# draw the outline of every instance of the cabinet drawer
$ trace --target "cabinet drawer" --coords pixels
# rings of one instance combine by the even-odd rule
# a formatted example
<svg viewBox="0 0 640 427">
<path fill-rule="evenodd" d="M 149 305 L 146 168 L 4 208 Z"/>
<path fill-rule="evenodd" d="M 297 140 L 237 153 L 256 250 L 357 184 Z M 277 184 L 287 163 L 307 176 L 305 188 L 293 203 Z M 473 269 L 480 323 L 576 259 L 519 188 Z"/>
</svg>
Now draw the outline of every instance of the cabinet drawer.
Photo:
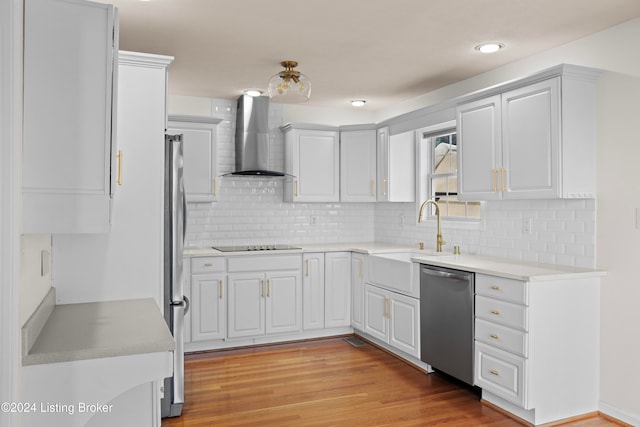
<svg viewBox="0 0 640 427">
<path fill-rule="evenodd" d="M 517 330 L 479 319 L 475 320 L 475 339 L 489 345 L 491 345 L 521 356 L 527 357 L 527 338 L 528 334 L 526 332 Z"/>
<path fill-rule="evenodd" d="M 480 318 L 521 330 L 527 330 L 527 308 L 524 306 L 477 295 L 475 297 L 475 305 L 476 317 Z"/>
<path fill-rule="evenodd" d="M 476 274 L 475 281 L 475 291 L 477 294 L 505 300 L 523 304 L 527 304 L 526 283 L 522 281 L 487 275 Z"/>
<path fill-rule="evenodd" d="M 476 385 L 504 399 L 514 403 L 525 408 L 524 383 L 525 379 L 526 359 L 490 347 L 476 341 L 475 353 L 476 359 L 475 379 Z"/>
<path fill-rule="evenodd" d="M 198 274 L 214 272 L 224 272 L 225 268 L 225 257 L 196 257 L 191 259 L 191 274 Z"/>
<path fill-rule="evenodd" d="M 262 272 L 266 271 L 283 270 L 294 270 L 302 268 L 302 254 L 297 254 L 295 255 L 270 255 L 248 256 L 232 256 L 228 257 L 228 272 L 245 272 L 258 271 Z"/>
</svg>

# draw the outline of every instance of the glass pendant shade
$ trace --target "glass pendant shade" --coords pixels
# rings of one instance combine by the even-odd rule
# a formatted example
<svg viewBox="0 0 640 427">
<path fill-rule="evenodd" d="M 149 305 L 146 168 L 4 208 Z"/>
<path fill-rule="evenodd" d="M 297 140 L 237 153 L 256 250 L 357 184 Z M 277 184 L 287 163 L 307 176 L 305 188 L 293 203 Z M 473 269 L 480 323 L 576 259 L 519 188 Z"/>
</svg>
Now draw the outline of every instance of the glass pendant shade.
<svg viewBox="0 0 640 427">
<path fill-rule="evenodd" d="M 298 63 L 294 61 L 285 61 L 280 63 L 285 69 L 272 77 L 269 82 L 268 91 L 270 99 L 274 102 L 279 103 L 302 103 L 310 100 L 311 87 L 311 83 L 307 76 L 294 69 Z"/>
</svg>

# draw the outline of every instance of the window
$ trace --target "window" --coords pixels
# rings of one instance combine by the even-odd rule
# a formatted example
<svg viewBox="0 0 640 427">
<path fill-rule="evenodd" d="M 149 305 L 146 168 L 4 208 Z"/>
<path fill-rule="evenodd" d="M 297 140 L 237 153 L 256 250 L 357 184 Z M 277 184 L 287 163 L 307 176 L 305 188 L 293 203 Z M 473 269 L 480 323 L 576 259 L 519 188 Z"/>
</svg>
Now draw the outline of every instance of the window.
<svg viewBox="0 0 640 427">
<path fill-rule="evenodd" d="M 457 163 L 457 140 L 455 127 L 435 132 L 424 131 L 420 133 L 422 142 L 422 149 L 427 152 L 427 156 L 422 156 L 423 161 L 427 162 L 428 166 L 424 169 L 426 173 L 424 178 L 426 179 L 427 196 L 437 201 L 440 207 L 441 218 L 454 219 L 480 219 L 480 202 L 458 200 L 457 193 L 458 174 Z M 429 212 L 434 213 L 433 208 Z"/>
</svg>

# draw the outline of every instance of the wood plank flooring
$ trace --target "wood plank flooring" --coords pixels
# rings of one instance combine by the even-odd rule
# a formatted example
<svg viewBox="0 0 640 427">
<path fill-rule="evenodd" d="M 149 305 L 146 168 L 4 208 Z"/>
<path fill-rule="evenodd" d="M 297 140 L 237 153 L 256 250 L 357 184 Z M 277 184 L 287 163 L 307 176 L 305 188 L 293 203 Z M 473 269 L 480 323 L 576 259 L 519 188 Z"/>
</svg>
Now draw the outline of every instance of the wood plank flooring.
<svg viewBox="0 0 640 427">
<path fill-rule="evenodd" d="M 439 425 L 446 426 L 518 426 L 518 422 L 488 405 L 481 403 L 477 392 L 439 373 L 426 374 L 368 343 L 357 348 L 341 338 L 319 340 L 244 349 L 187 355 L 185 363 L 186 402 L 181 417 L 163 419 L 162 427 L 213 426 L 419 426 Z M 596 427 L 620 425 L 601 417 L 588 418 L 563 425 Z"/>
</svg>

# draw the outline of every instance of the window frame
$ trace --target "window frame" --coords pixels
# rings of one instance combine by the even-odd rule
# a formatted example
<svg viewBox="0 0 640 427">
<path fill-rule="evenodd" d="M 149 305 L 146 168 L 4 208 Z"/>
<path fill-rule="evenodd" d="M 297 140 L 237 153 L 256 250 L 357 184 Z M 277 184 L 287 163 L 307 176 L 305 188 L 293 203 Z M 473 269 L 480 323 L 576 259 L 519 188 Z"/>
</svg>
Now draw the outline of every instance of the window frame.
<svg viewBox="0 0 640 427">
<path fill-rule="evenodd" d="M 433 177 L 440 178 L 453 175 L 448 173 L 446 174 L 433 174 L 435 164 L 433 139 L 439 135 L 445 135 L 449 133 L 457 133 L 456 121 L 452 120 L 416 130 L 415 135 L 417 146 L 416 166 L 417 176 L 417 189 L 416 218 L 419 212 L 420 205 L 426 200 L 432 198 L 433 192 Z M 478 228 L 482 219 L 483 203 L 477 200 L 480 206 L 480 212 L 479 216 L 449 216 L 441 215 L 441 221 L 457 228 Z M 425 217 L 423 217 L 423 224 L 431 221 L 435 221 L 434 209 L 428 209 Z M 476 201 L 461 200 L 465 205 L 466 210 L 467 203 Z M 455 176 L 459 179 L 459 175 L 460 171 L 456 168 Z"/>
</svg>

